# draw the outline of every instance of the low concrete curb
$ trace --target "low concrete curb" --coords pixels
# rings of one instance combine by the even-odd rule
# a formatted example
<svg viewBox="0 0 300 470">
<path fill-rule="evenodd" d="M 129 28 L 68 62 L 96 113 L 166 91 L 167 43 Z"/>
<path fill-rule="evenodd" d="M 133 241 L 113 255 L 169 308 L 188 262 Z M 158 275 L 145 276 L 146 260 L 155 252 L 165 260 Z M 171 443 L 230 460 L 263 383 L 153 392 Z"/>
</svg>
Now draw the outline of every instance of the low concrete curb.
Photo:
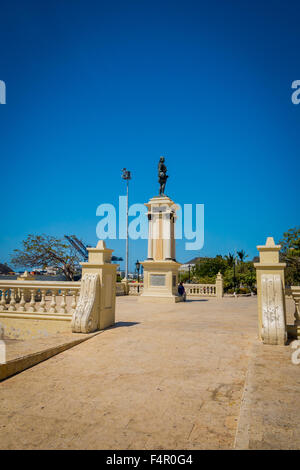
<svg viewBox="0 0 300 470">
<path fill-rule="evenodd" d="M 243 398 L 241 404 L 238 424 L 235 438 L 234 449 L 239 450 L 298 450 L 300 446 L 300 410 L 297 402 L 299 393 L 299 365 L 293 363 L 291 358 L 292 350 L 289 345 L 267 345 L 255 340 L 249 360 L 248 371 L 245 383 Z"/>
<path fill-rule="evenodd" d="M 5 364 L 0 364 L 0 382 L 39 363 L 48 359 L 89 339 L 103 332 L 98 330 L 97 332 L 89 334 L 81 334 L 59 335 L 52 336 L 48 338 L 38 339 L 29 341 L 19 342 L 19 344 L 14 344 L 12 348 L 7 347 L 8 359 Z"/>
<path fill-rule="evenodd" d="M 245 379 L 243 393 L 241 401 L 240 410 L 234 443 L 234 450 L 245 450 L 249 449 L 249 444 L 250 436 L 249 438 L 250 427 L 251 411 L 253 391 L 253 377 L 254 371 L 253 360 L 255 356 L 255 344 L 253 344 L 251 350 L 249 357 L 248 367 Z"/>
</svg>

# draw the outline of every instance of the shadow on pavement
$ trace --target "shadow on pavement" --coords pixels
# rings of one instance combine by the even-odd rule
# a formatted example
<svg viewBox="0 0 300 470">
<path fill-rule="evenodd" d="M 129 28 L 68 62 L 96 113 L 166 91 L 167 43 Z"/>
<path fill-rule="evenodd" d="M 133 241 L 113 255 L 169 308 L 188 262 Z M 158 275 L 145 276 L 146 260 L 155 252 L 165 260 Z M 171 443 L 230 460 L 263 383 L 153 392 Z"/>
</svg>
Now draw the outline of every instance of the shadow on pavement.
<svg viewBox="0 0 300 470">
<path fill-rule="evenodd" d="M 141 322 L 124 322 L 120 321 L 118 322 L 117 322 L 112 326 L 110 328 L 127 327 L 133 326 L 138 324 Z"/>
</svg>

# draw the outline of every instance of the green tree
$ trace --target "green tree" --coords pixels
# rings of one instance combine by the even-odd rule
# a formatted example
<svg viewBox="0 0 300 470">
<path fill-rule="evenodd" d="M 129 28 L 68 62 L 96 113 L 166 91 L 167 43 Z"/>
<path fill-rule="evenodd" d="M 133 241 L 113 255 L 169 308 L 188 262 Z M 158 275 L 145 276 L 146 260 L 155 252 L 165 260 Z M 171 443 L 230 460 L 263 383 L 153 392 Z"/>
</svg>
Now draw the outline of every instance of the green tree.
<svg viewBox="0 0 300 470">
<path fill-rule="evenodd" d="M 29 234 L 26 239 L 22 242 L 23 246 L 23 250 L 15 249 L 10 261 L 14 266 L 18 266 L 26 268 L 32 268 L 39 267 L 43 269 L 48 266 L 61 270 L 64 274 L 67 280 L 73 281 L 76 270 L 79 264 L 80 258 L 73 248 L 66 244 L 62 239 L 47 235 L 35 235 Z"/>
<path fill-rule="evenodd" d="M 237 251 L 237 254 L 239 258 L 241 263 L 243 263 L 248 256 L 245 252 L 244 250 L 239 250 L 241 251 Z"/>
<path fill-rule="evenodd" d="M 239 282 L 245 286 L 249 288 L 250 291 L 252 291 L 256 283 L 256 272 L 254 266 L 252 262 L 249 262 L 244 265 L 244 271 L 239 276 Z"/>
<path fill-rule="evenodd" d="M 296 227 L 290 229 L 283 234 L 283 238 L 280 242 L 281 246 L 281 260 L 287 263 L 287 266 L 285 274 L 286 283 L 289 285 L 296 285 L 300 283 L 300 227 Z"/>
<path fill-rule="evenodd" d="M 227 264 L 225 259 L 220 255 L 218 255 L 214 258 L 204 258 L 196 265 L 194 270 L 193 275 L 197 282 L 213 282 L 219 270 L 223 275 L 227 267 Z"/>
<path fill-rule="evenodd" d="M 225 258 L 229 267 L 233 267 L 233 266 L 235 262 L 235 258 L 234 254 L 230 253 L 227 253 L 229 254 L 225 256 Z"/>
<path fill-rule="evenodd" d="M 224 286 L 224 290 L 226 291 L 229 289 L 233 289 L 235 286 L 235 282 L 234 271 L 233 267 L 228 267 L 225 272 L 223 278 Z"/>
</svg>

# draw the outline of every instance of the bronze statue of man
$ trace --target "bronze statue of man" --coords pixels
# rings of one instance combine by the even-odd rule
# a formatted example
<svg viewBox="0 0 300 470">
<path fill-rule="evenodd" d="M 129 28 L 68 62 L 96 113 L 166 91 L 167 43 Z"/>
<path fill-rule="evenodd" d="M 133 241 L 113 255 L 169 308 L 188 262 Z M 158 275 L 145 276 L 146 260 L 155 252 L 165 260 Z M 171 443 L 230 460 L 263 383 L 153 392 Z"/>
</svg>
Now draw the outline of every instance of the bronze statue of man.
<svg viewBox="0 0 300 470">
<path fill-rule="evenodd" d="M 165 161 L 164 157 L 160 157 L 160 160 L 158 166 L 158 181 L 160 185 L 159 195 L 161 196 L 165 196 L 164 192 L 165 190 L 166 183 L 168 176 L 166 173 L 167 173 L 167 169 L 164 163 Z"/>
</svg>

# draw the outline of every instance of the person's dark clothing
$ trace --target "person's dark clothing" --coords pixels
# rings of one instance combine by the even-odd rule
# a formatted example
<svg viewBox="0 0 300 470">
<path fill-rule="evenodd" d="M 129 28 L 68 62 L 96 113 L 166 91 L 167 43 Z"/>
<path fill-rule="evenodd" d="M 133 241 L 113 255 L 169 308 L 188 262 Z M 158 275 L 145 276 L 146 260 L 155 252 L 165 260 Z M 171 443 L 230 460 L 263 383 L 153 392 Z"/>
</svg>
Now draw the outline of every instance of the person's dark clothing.
<svg viewBox="0 0 300 470">
<path fill-rule="evenodd" d="M 178 288 L 178 293 L 181 297 L 184 293 L 185 291 L 185 289 L 183 285 L 179 285 Z"/>
</svg>

